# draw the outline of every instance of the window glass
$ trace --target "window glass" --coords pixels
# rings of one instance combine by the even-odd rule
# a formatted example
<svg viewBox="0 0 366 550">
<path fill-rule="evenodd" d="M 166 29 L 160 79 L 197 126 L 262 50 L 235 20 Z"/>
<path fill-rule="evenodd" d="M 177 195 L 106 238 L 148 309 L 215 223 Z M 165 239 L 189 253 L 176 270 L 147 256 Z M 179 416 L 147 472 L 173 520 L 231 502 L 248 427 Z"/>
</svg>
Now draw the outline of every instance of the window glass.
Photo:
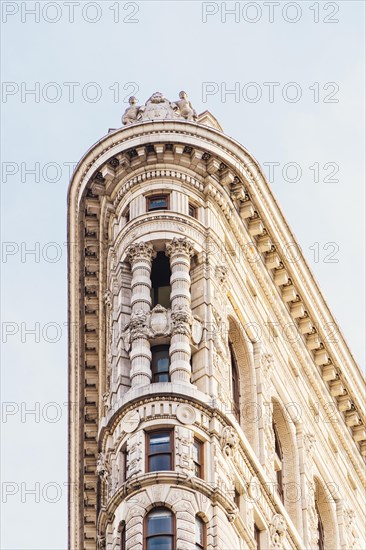
<svg viewBox="0 0 366 550">
<path fill-rule="evenodd" d="M 172 514 L 167 508 L 159 508 L 151 510 L 146 519 L 146 531 L 145 535 L 146 547 L 147 550 L 173 550 L 174 540 L 174 523 Z"/>
<path fill-rule="evenodd" d="M 156 196 L 148 197 L 147 201 L 147 205 L 148 211 L 152 211 L 156 210 L 167 209 L 169 208 L 168 199 L 168 195 L 159 195 L 161 196 Z"/>
<path fill-rule="evenodd" d="M 169 351 L 169 346 L 156 346 L 151 348 L 152 356 L 152 362 L 151 366 L 152 368 L 152 383 L 163 382 L 170 382 L 169 368 L 170 364 Z"/>
<path fill-rule="evenodd" d="M 205 548 L 205 524 L 203 520 L 198 516 L 196 516 L 195 523 L 196 533 L 196 537 L 195 550 L 201 550 Z"/>
<path fill-rule="evenodd" d="M 148 440 L 148 472 L 167 470 L 172 470 L 172 449 L 171 444 L 172 432 L 167 430 L 167 431 L 152 432 L 147 434 Z"/>
<path fill-rule="evenodd" d="M 195 472 L 195 476 L 201 478 L 202 476 L 202 462 L 203 444 L 202 442 L 194 438 L 193 453 L 194 466 Z"/>
</svg>

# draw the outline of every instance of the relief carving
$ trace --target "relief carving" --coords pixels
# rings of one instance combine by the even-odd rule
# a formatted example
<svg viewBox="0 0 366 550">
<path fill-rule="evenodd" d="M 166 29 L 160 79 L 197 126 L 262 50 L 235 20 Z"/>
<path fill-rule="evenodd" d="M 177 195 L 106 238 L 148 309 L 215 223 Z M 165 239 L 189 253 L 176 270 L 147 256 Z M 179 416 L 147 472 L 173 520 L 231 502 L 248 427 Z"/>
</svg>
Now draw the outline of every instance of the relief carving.
<svg viewBox="0 0 366 550">
<path fill-rule="evenodd" d="M 101 452 L 98 456 L 96 467 L 97 474 L 99 475 L 101 479 L 108 483 L 110 474 L 110 467 L 108 461 L 107 455 Z"/>
<path fill-rule="evenodd" d="M 191 327 L 193 319 L 191 313 L 190 307 L 183 305 L 176 305 L 172 311 L 171 315 L 172 323 L 172 334 L 182 334 L 187 336 L 191 336 Z"/>
<path fill-rule="evenodd" d="M 271 549 L 275 549 L 284 550 L 284 540 L 286 533 L 287 529 L 287 525 L 284 517 L 280 514 L 275 514 L 272 519 L 270 525 L 270 529 Z"/>
<path fill-rule="evenodd" d="M 221 440 L 221 446 L 226 456 L 230 457 L 234 457 L 236 451 L 238 446 L 239 442 L 238 436 L 235 430 L 230 426 L 225 426 L 222 433 Z"/>
</svg>

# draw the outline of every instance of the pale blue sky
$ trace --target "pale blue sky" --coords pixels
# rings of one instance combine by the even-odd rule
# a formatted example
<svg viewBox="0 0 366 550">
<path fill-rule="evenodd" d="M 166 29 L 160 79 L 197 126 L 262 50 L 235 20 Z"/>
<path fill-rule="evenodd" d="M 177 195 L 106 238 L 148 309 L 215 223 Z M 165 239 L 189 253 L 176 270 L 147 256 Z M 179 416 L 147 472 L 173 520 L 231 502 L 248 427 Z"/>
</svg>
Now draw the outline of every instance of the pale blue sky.
<svg viewBox="0 0 366 550">
<path fill-rule="evenodd" d="M 63 2 L 41 14 L 39 24 L 24 10 L 34 7 L 35 2 L 2 2 L 2 79 L 6 85 L 2 106 L 2 171 L 2 239 L 10 255 L 3 257 L 2 312 L 3 344 L 2 397 L 12 415 L 2 419 L 2 478 L 3 500 L 1 549 L 65 550 L 66 546 L 67 418 L 66 414 L 67 380 L 66 197 L 69 175 L 66 163 L 76 162 L 87 149 L 110 129 L 119 127 L 125 98 L 133 92 L 142 104 L 157 89 L 173 101 L 184 88 L 198 112 L 209 109 L 221 123 L 226 133 L 242 143 L 260 163 L 279 162 L 271 187 L 357 360 L 363 359 L 364 199 L 364 5 L 362 1 L 333 2 L 326 12 L 324 2 L 297 2 L 302 15 L 296 24 L 284 20 L 296 18 L 296 11 L 283 11 L 286 2 L 275 8 L 273 24 L 269 22 L 269 7 L 257 1 L 255 11 L 241 12 L 238 24 L 231 15 L 222 23 L 220 11 L 202 22 L 202 2 L 120 2 L 119 23 L 114 23 L 117 2 L 103 1 L 86 9 L 85 18 L 101 17 L 94 25 L 81 17 L 87 1 L 75 6 L 75 22 L 69 23 L 69 9 Z M 296 82 L 303 96 L 294 104 L 282 97 L 288 82 Z M 21 412 L 38 402 L 45 415 L 36 422 L 33 415 L 22 420 Z M 295 175 L 281 169 L 291 161 L 301 166 L 302 176 L 298 182 L 287 181 Z M 40 102 L 28 95 L 22 103 L 21 93 L 40 83 Z M 34 248 L 39 243 L 39 261 L 28 255 L 22 263 L 21 250 Z M 95 81 L 102 97 L 95 103 L 86 100 L 96 88 L 84 85 Z M 237 103 L 233 95 L 221 97 L 221 91 L 234 88 L 237 81 L 241 95 Z M 255 89 L 245 86 L 252 81 L 263 95 L 257 103 L 248 102 Z M 205 82 L 217 83 L 210 88 L 218 91 L 203 101 L 202 90 Z M 24 171 L 40 162 L 40 183 Z M 40 342 L 24 332 L 39 322 Z M 24 492 L 39 483 L 40 503 Z M 334 168 L 333 162 L 339 167 L 336 183 L 323 180 Z M 74 103 L 69 102 L 67 82 L 76 82 Z M 274 102 L 268 101 L 268 82 L 276 82 Z M 335 246 L 339 248 L 334 257 L 338 264 L 323 261 Z M 62 93 L 59 101 L 51 102 L 54 92 Z M 313 180 L 319 162 L 320 182 Z M 338 103 L 324 103 L 325 97 L 338 99 Z M 4 331 L 18 331 L 5 340 Z M 62 170 L 57 174 L 53 165 L 47 163 L 57 163 Z M 319 103 L 313 100 L 319 85 Z M 139 20 L 135 23 L 123 22 L 123 18 Z M 55 415 L 61 416 L 58 422 L 50 422 Z M 339 23 L 324 23 L 326 17 Z M 257 23 L 246 22 L 257 15 Z M 113 97 L 119 87 L 120 99 Z M 50 261 L 58 253 L 60 261 Z M 54 483 L 61 487 L 57 496 Z M 55 401 L 57 408 L 46 405 Z M 216 10 L 214 1 L 208 9 Z M 337 243 L 326 250 L 327 243 Z"/>
</svg>

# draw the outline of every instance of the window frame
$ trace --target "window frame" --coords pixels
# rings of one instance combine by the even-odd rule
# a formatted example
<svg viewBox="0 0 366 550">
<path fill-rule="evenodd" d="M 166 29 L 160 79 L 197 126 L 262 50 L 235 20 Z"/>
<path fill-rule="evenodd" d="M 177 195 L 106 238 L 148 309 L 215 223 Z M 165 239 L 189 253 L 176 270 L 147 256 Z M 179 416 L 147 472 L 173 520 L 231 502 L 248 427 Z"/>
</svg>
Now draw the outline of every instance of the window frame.
<svg viewBox="0 0 366 550">
<path fill-rule="evenodd" d="M 170 347 L 169 344 L 163 345 L 152 346 L 150 351 L 152 355 L 151 360 L 152 383 L 158 383 L 161 381 L 155 381 L 154 376 L 160 376 L 158 372 L 154 372 L 154 366 L 156 366 L 156 361 L 154 361 L 154 354 L 155 352 L 164 351 L 162 350 L 167 351 L 168 359 L 168 381 L 166 382 L 161 382 L 164 383 L 168 383 L 171 381 L 170 376 L 170 358 L 169 351 Z M 166 373 L 159 373 L 161 374 L 165 374 Z"/>
<path fill-rule="evenodd" d="M 203 520 L 204 519 L 197 514 L 195 516 L 195 550 L 206 550 L 207 546 L 207 527 L 206 522 Z M 203 534 L 203 546 L 201 543 L 197 542 L 197 536 L 196 523 L 198 519 L 200 523 L 201 522 L 203 529 L 202 528 Z"/>
<path fill-rule="evenodd" d="M 172 510 L 164 506 L 155 506 L 147 513 L 145 515 L 143 522 L 143 550 L 147 550 L 148 546 L 148 540 L 158 536 L 164 536 L 164 532 L 157 535 L 148 535 L 147 530 L 148 532 L 148 520 L 149 516 L 153 511 L 160 510 L 164 510 L 168 511 L 171 515 L 172 519 L 172 533 L 166 534 L 165 535 L 171 537 L 172 543 L 172 548 L 175 548 L 176 540 L 176 519 L 175 515 Z"/>
<path fill-rule="evenodd" d="M 197 437 L 194 437 L 193 446 L 198 443 L 198 450 L 199 448 L 198 456 L 199 462 L 197 463 L 194 459 L 194 455 L 193 457 L 193 461 L 195 468 L 194 467 L 195 476 L 199 478 L 200 479 L 204 479 L 204 442 Z M 196 466 L 198 466 L 200 475 L 196 475 Z"/>
<path fill-rule="evenodd" d="M 174 455 L 174 428 L 161 428 L 157 429 L 146 431 L 145 444 L 145 472 L 148 473 L 161 472 L 174 471 L 175 466 Z M 150 454 L 150 436 L 165 432 L 169 433 L 170 441 L 170 450 L 169 452 Z M 150 456 L 162 456 L 169 455 L 170 457 L 170 469 L 166 470 L 150 470 Z"/>
<path fill-rule="evenodd" d="M 170 210 L 170 194 L 168 193 L 158 193 L 160 194 L 155 194 L 147 196 L 146 197 L 146 211 L 147 213 L 152 212 L 164 210 Z M 164 199 L 166 200 L 166 204 L 167 206 L 163 208 L 153 208 L 151 209 L 150 205 L 152 200 L 156 200 L 159 199 Z"/>
</svg>

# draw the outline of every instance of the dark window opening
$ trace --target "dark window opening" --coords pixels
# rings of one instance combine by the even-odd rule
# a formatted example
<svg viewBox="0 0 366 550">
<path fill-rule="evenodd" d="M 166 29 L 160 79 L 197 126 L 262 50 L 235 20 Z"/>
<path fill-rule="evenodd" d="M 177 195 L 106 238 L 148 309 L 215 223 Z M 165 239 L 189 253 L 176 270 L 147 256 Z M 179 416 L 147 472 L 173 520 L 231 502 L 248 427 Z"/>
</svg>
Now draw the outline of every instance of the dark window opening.
<svg viewBox="0 0 366 550">
<path fill-rule="evenodd" d="M 149 512 L 145 518 L 144 533 L 144 550 L 174 550 L 175 544 L 175 521 L 174 516 L 170 510 L 163 507 L 155 508 Z"/>
<path fill-rule="evenodd" d="M 126 444 L 122 447 L 121 451 L 122 459 L 122 477 L 124 483 L 127 479 L 127 446 Z"/>
<path fill-rule="evenodd" d="M 148 197 L 147 198 L 147 211 L 164 210 L 170 209 L 169 208 L 169 195 L 165 195 L 164 194 L 160 195 L 156 195 Z"/>
<path fill-rule="evenodd" d="M 125 525 L 124 525 L 120 527 L 121 534 L 120 535 L 120 550 L 126 550 L 126 532 Z"/>
<path fill-rule="evenodd" d="M 204 550 L 206 547 L 206 526 L 204 521 L 198 516 L 196 516 L 195 521 L 196 533 L 195 538 L 196 536 L 195 549 L 196 550 Z"/>
<path fill-rule="evenodd" d="M 130 209 L 128 206 L 123 213 L 123 218 L 124 216 L 126 222 L 127 224 L 130 220 Z"/>
<path fill-rule="evenodd" d="M 193 452 L 194 468 L 195 476 L 203 479 L 203 443 L 199 440 L 195 438 L 194 441 L 193 448 Z"/>
<path fill-rule="evenodd" d="M 155 346 L 151 348 L 152 358 L 151 366 L 152 370 L 152 383 L 161 382 L 170 382 L 169 368 L 170 364 L 169 351 L 169 345 L 163 345 L 161 346 Z"/>
<path fill-rule="evenodd" d="M 170 299 L 171 287 L 170 285 L 171 271 L 169 259 L 164 252 L 158 252 L 156 257 L 152 263 L 151 277 L 152 287 L 151 292 L 152 308 L 159 304 L 167 309 L 170 307 Z"/>
<path fill-rule="evenodd" d="M 239 378 L 239 374 L 238 367 L 234 351 L 233 346 L 231 342 L 229 342 L 230 353 L 231 357 L 231 365 L 232 387 L 233 411 L 234 414 L 238 422 L 240 421 L 240 401 Z"/>
<path fill-rule="evenodd" d="M 190 216 L 197 219 L 197 207 L 193 206 L 195 205 L 189 204 L 189 216 Z"/>
<path fill-rule="evenodd" d="M 254 538 L 256 542 L 256 546 L 257 550 L 259 550 L 261 549 L 260 542 L 261 531 L 257 525 L 258 524 L 254 524 Z"/>
<path fill-rule="evenodd" d="M 235 504 L 239 509 L 240 511 L 240 502 L 241 498 L 240 494 L 237 489 L 235 489 L 234 494 L 234 500 Z"/>
<path fill-rule="evenodd" d="M 324 528 L 320 513 L 317 504 L 316 505 L 316 509 L 318 521 L 317 527 L 318 535 L 318 550 L 324 550 L 325 548 L 324 532 Z"/>
<path fill-rule="evenodd" d="M 275 451 L 279 464 L 276 468 L 277 487 L 277 491 L 280 497 L 282 502 L 284 502 L 284 498 L 283 475 L 283 454 L 279 436 L 277 428 L 275 423 L 273 423 L 273 427 L 275 442 Z"/>
<path fill-rule="evenodd" d="M 162 471 L 169 471 L 173 469 L 172 452 L 172 441 L 173 439 L 171 430 L 161 430 L 147 433 L 147 472 Z"/>
</svg>

